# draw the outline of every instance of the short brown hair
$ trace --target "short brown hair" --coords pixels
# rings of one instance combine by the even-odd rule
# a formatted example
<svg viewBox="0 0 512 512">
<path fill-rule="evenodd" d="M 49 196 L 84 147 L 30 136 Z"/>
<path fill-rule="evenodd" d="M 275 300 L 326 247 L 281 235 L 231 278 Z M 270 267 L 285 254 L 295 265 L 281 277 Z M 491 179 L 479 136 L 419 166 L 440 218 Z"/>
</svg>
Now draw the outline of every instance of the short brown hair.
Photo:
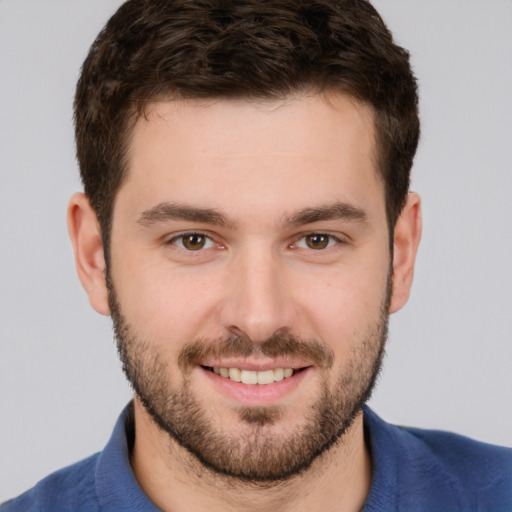
<svg viewBox="0 0 512 512">
<path fill-rule="evenodd" d="M 375 9 L 365 0 L 186 0 L 129 0 L 118 9 L 95 40 L 83 65 L 74 103 L 77 153 L 85 192 L 98 216 L 105 247 L 108 248 L 115 197 L 126 173 L 129 138 L 133 126 L 148 102 L 158 98 L 281 98 L 296 92 L 333 90 L 347 93 L 372 107 L 376 124 L 378 168 L 385 185 L 387 219 L 391 231 L 403 207 L 409 186 L 411 168 L 419 137 L 418 100 L 416 82 L 410 67 L 408 52 L 393 42 L 392 35 Z"/>
</svg>

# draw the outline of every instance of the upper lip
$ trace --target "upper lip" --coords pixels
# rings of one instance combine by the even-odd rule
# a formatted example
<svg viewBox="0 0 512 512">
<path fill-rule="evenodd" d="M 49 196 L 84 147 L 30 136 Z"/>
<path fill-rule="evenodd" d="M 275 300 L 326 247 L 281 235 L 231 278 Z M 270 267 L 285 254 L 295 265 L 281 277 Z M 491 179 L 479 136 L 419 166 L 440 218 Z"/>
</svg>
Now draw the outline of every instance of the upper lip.
<svg viewBox="0 0 512 512">
<path fill-rule="evenodd" d="M 257 371 L 274 370 L 280 368 L 286 368 L 299 369 L 311 366 L 311 363 L 305 361 L 288 358 L 264 359 L 256 359 L 225 358 L 220 360 L 210 360 L 202 362 L 201 366 L 207 367 L 228 368 L 237 368 L 242 370 Z"/>
</svg>

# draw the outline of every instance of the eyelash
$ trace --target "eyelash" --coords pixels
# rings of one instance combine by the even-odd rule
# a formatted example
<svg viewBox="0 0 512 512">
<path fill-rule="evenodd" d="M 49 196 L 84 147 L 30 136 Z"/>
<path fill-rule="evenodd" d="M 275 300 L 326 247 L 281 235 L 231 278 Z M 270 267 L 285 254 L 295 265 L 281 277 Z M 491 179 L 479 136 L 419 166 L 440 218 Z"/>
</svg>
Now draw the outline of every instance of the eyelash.
<svg viewBox="0 0 512 512">
<path fill-rule="evenodd" d="M 204 233 L 191 231 L 191 232 L 182 233 L 171 238 L 167 243 L 169 245 L 173 245 L 184 251 L 192 253 L 197 252 L 201 252 L 206 249 L 209 249 L 215 246 L 222 247 L 221 245 L 216 243 L 211 236 Z M 329 233 L 321 232 L 311 232 L 302 235 L 294 242 L 290 245 L 291 248 L 306 249 L 321 252 L 336 245 L 342 244 L 345 242 L 337 237 Z M 300 241 L 307 239 L 307 237 L 327 237 L 328 239 L 327 246 L 325 247 L 315 249 L 311 247 L 303 246 L 298 245 Z M 186 237 L 190 237 L 193 236 L 203 238 L 208 247 L 201 247 L 195 250 L 185 247 L 183 243 Z M 306 241 L 303 245 L 307 245 Z"/>
<path fill-rule="evenodd" d="M 184 246 L 184 241 L 186 237 L 190 237 L 194 236 L 198 237 L 205 239 L 206 243 L 210 245 L 206 249 L 212 248 L 216 244 L 211 236 L 201 232 L 194 232 L 190 232 L 182 233 L 171 238 L 167 243 L 169 245 L 175 245 L 180 249 L 190 253 L 199 252 L 205 249 L 205 247 L 201 247 L 195 251 Z M 181 244 L 176 242 L 181 241 Z"/>
<path fill-rule="evenodd" d="M 311 232 L 301 236 L 292 246 L 297 247 L 303 249 L 309 249 L 315 251 L 321 252 L 334 246 L 344 243 L 341 239 L 329 233 L 321 232 Z M 307 237 L 327 237 L 328 241 L 327 242 L 327 246 L 322 248 L 302 247 L 298 246 L 298 242 L 307 239 Z"/>
</svg>

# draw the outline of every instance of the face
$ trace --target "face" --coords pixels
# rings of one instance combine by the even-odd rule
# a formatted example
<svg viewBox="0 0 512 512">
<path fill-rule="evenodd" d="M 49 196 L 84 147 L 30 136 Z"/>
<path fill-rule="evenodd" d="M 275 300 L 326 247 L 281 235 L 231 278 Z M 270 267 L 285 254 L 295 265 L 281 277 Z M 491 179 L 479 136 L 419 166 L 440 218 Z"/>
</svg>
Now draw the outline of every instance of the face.
<svg viewBox="0 0 512 512">
<path fill-rule="evenodd" d="M 172 101 L 152 105 L 146 117 L 138 121 L 131 140 L 128 175 L 115 200 L 110 252 L 110 306 L 125 370 L 139 399 L 159 429 L 215 471 L 245 479 L 260 480 L 282 479 L 301 471 L 341 436 L 367 399 L 379 368 L 385 338 L 390 295 L 390 259 L 383 185 L 377 174 L 371 110 L 347 97 L 314 95 L 279 101 Z"/>
</svg>

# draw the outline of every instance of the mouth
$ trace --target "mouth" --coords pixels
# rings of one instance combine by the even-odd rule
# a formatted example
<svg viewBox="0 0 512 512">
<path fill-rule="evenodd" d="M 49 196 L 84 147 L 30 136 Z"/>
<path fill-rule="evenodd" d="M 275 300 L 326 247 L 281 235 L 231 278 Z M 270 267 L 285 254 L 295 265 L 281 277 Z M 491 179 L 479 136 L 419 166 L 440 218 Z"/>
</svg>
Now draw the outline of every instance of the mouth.
<svg viewBox="0 0 512 512">
<path fill-rule="evenodd" d="M 299 368 L 278 368 L 255 371 L 233 367 L 219 367 L 201 366 L 205 370 L 211 372 L 225 379 L 228 379 L 234 382 L 250 385 L 257 385 L 262 386 L 272 384 L 276 382 L 280 382 L 293 376 L 307 369 L 307 367 Z"/>
<path fill-rule="evenodd" d="M 203 385 L 211 385 L 232 403 L 238 406 L 263 406 L 278 405 L 284 401 L 289 402 L 293 396 L 297 396 L 297 389 L 308 390 L 301 383 L 315 374 L 313 365 L 309 362 L 289 361 L 284 360 L 264 361 L 247 360 L 241 361 L 205 361 L 196 368 L 205 380 Z"/>
</svg>

